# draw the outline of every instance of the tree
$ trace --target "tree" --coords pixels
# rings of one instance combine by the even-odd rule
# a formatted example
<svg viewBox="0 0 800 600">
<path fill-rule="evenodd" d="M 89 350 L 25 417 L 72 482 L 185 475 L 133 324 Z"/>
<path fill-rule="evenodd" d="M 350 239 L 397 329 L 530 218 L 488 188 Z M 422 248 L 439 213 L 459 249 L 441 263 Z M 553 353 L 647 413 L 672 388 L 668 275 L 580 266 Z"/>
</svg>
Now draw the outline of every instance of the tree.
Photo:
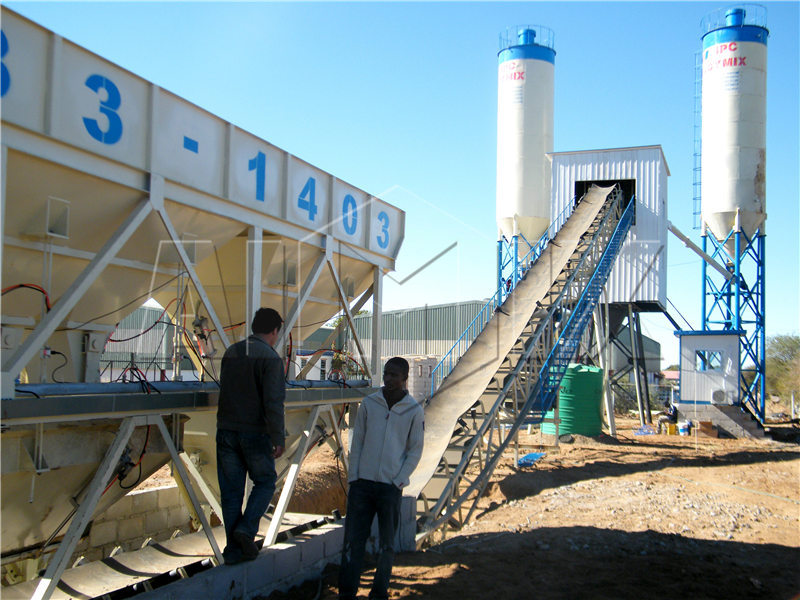
<svg viewBox="0 0 800 600">
<path fill-rule="evenodd" d="M 800 393 L 800 335 L 778 335 L 768 338 L 766 348 L 766 385 L 768 393 L 778 395 L 785 399 L 791 396 L 792 390 L 796 394 Z"/>
</svg>

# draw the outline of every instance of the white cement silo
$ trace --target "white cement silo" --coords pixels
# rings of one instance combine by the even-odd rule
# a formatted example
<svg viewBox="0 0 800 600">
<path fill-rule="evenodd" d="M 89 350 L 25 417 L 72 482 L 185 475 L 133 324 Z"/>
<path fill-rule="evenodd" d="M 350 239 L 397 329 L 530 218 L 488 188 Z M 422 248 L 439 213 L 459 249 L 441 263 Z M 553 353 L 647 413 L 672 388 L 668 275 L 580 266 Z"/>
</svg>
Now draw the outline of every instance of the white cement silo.
<svg viewBox="0 0 800 600">
<path fill-rule="evenodd" d="M 762 232 L 766 215 L 766 74 L 768 32 L 765 26 L 765 10 L 757 5 L 720 10 L 709 16 L 704 22 L 702 94 L 702 217 L 708 231 L 719 241 L 728 240 L 725 245 L 732 258 L 734 253 L 731 232 L 741 229 L 749 238 L 760 227 Z"/>
<path fill-rule="evenodd" d="M 520 233 L 533 244 L 550 225 L 550 189 L 551 169 L 546 153 L 553 151 L 554 60 L 553 35 L 549 29 L 538 26 L 523 26 L 511 30 L 501 37 L 501 49 L 499 53 L 496 214 L 499 233 L 508 239 Z"/>
</svg>

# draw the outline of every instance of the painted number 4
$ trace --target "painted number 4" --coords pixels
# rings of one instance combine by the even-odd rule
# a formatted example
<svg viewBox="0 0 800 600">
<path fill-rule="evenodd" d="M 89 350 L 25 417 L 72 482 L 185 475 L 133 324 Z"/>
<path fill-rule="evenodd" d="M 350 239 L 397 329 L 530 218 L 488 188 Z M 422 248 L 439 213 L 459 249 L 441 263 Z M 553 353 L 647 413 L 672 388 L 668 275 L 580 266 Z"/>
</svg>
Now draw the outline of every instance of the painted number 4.
<svg viewBox="0 0 800 600">
<path fill-rule="evenodd" d="M 304 187 L 299 196 L 297 205 L 299 209 L 307 211 L 309 216 L 309 221 L 314 221 L 318 210 L 315 200 L 315 180 L 313 177 L 309 177 Z"/>
</svg>

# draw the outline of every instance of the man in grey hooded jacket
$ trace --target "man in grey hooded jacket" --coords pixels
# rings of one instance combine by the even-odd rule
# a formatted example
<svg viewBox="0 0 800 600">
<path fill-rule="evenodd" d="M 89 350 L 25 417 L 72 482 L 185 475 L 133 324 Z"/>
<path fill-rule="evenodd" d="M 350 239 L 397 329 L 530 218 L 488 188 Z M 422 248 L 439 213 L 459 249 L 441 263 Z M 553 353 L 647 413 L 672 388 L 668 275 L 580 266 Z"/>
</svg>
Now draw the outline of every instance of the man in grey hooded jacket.
<svg viewBox="0 0 800 600">
<path fill-rule="evenodd" d="M 358 589 L 366 541 L 370 533 L 373 518 L 377 515 L 379 530 L 379 548 L 376 571 L 369 599 L 386 599 L 393 561 L 395 536 L 399 522 L 402 490 L 409 482 L 409 477 L 421 458 L 424 434 L 424 409 L 406 390 L 409 366 L 405 358 L 395 357 L 386 362 L 383 375 L 384 385 L 380 391 L 366 397 L 361 403 L 351 433 L 351 444 L 349 466 L 349 488 L 343 550 L 339 578 L 339 598 L 345 600 L 355 599 Z"/>
</svg>

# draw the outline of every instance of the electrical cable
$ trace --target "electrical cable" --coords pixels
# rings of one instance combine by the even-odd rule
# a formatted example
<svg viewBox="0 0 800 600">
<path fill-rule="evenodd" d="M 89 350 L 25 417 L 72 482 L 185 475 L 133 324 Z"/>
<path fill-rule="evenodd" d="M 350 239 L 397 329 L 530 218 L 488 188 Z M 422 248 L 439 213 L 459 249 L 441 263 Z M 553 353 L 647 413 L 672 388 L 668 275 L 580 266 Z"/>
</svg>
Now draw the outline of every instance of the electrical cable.
<svg viewBox="0 0 800 600">
<path fill-rule="evenodd" d="M 57 380 L 55 377 L 56 372 L 63 368 L 68 363 L 68 359 L 65 354 L 55 350 L 50 350 L 51 354 L 59 355 L 63 358 L 63 362 L 58 366 L 51 372 L 51 379 L 56 383 L 64 383 L 64 380 Z"/>
<path fill-rule="evenodd" d="M 31 289 L 40 292 L 44 297 L 46 309 L 49 313 L 52 307 L 48 293 L 44 288 L 38 285 L 34 284 L 27 283 L 18 284 L 12 285 L 2 289 L 1 295 L 5 295 L 11 291 L 18 289 Z"/>
<path fill-rule="evenodd" d="M 66 331 L 80 329 L 91 322 L 99 320 L 120 311 L 143 298 L 151 296 L 153 292 L 157 291 L 165 287 L 183 275 L 189 273 L 185 271 L 182 271 L 164 283 L 152 289 L 147 292 L 136 297 L 130 301 L 120 306 L 115 309 L 104 314 L 93 317 L 86 321 L 74 327 L 66 327 L 57 329 L 56 331 Z"/>
<path fill-rule="evenodd" d="M 119 484 L 119 487 L 124 490 L 132 489 L 134 487 L 140 482 L 142 475 L 142 464 L 143 456 L 145 455 L 149 440 L 151 428 L 148 424 L 145 440 L 138 460 L 134 467 L 139 466 L 139 472 L 136 480 L 132 485 L 128 486 L 123 486 L 122 481 L 118 477 L 116 478 Z M 107 490 L 110 488 L 106 488 L 106 492 Z"/>
</svg>

